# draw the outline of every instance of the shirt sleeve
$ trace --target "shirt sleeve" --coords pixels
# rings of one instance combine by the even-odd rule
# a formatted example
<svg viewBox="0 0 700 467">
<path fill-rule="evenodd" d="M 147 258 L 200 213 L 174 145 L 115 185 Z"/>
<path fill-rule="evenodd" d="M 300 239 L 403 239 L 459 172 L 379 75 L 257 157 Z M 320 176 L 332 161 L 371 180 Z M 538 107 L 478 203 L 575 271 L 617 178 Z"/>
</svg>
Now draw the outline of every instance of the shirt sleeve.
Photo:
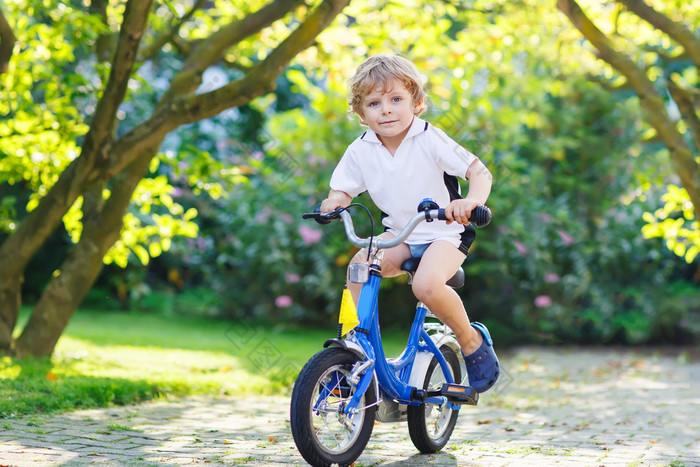
<svg viewBox="0 0 700 467">
<path fill-rule="evenodd" d="M 465 178 L 468 169 L 473 162 L 479 158 L 470 152 L 450 138 L 447 134 L 430 124 L 429 130 L 431 133 L 431 144 L 433 156 L 438 166 L 447 174 L 460 177 Z"/>
<path fill-rule="evenodd" d="M 348 148 L 336 167 L 331 177 L 330 186 L 332 190 L 343 191 L 353 198 L 366 191 L 366 187 L 356 156 L 355 152 Z"/>
</svg>

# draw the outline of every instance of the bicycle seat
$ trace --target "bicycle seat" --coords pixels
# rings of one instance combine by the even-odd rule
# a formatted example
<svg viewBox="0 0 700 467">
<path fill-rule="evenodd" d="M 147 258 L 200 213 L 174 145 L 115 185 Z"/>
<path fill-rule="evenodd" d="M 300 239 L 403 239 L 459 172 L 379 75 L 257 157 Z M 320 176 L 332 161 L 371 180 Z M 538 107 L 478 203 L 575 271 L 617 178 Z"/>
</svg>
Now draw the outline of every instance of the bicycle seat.
<svg viewBox="0 0 700 467">
<path fill-rule="evenodd" d="M 465 282 L 465 275 L 464 270 L 460 267 L 454 275 L 447 281 L 446 285 L 456 289 L 464 286 Z M 413 275 L 417 269 L 420 262 L 421 258 L 417 257 L 410 257 L 404 261 L 401 265 L 401 270 L 406 271 L 412 279 Z"/>
</svg>

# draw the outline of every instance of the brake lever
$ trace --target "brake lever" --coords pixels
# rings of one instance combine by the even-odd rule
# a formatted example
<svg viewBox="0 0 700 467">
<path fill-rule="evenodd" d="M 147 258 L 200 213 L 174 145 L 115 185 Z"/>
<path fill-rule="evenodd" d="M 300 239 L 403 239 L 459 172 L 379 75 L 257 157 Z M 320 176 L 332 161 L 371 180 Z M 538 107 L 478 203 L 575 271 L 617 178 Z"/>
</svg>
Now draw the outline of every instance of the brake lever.
<svg viewBox="0 0 700 467">
<path fill-rule="evenodd" d="M 340 218 L 340 213 L 345 209 L 340 207 L 328 213 L 320 213 L 320 203 L 315 208 L 313 213 L 303 213 L 302 216 L 303 219 L 314 219 L 318 223 L 324 225 L 328 224 L 331 222 Z"/>
</svg>

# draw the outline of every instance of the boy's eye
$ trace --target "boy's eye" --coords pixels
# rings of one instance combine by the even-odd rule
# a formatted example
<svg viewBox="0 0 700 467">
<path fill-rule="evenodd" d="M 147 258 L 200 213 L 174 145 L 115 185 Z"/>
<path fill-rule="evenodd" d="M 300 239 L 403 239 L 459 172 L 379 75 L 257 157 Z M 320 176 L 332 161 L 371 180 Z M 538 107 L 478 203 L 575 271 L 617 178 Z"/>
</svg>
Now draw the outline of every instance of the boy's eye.
<svg viewBox="0 0 700 467">
<path fill-rule="evenodd" d="M 378 101 L 372 101 L 368 103 L 368 107 L 369 105 L 370 107 L 378 105 Z"/>
<path fill-rule="evenodd" d="M 399 102 L 402 100 L 401 97 L 393 97 L 392 100 L 392 102 L 398 103 Z"/>
</svg>

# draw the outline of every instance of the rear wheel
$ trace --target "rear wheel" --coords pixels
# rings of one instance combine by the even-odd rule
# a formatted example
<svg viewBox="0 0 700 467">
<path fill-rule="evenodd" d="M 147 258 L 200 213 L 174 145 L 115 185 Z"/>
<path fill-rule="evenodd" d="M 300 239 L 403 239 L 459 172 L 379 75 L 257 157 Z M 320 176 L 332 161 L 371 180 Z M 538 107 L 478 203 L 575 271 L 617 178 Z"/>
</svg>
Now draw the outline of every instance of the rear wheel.
<svg viewBox="0 0 700 467">
<path fill-rule="evenodd" d="M 359 361 L 358 357 L 347 350 L 335 348 L 329 348 L 318 353 L 308 361 L 298 376 L 292 393 L 290 414 L 291 428 L 295 444 L 306 461 L 313 466 L 327 466 L 333 464 L 350 465 L 361 455 L 370 437 L 374 423 L 376 405 L 368 406 L 376 401 L 375 389 L 371 383 L 357 407 L 360 411 L 351 416 L 344 413 L 344 409 L 356 391 L 356 387 L 348 383 L 347 378 L 350 374 L 355 363 Z"/>
<path fill-rule="evenodd" d="M 413 443 L 418 450 L 423 453 L 435 453 L 444 447 L 452 434 L 460 411 L 449 409 L 446 403 L 441 406 L 429 404 L 422 404 L 418 406 L 409 406 L 407 411 L 409 433 Z M 433 357 L 426 374 L 423 388 L 427 390 L 439 390 L 447 380 L 436 358 Z M 453 381 L 461 381 L 459 360 L 454 351 L 447 346 L 442 346 L 440 349 L 452 372 Z"/>
</svg>

